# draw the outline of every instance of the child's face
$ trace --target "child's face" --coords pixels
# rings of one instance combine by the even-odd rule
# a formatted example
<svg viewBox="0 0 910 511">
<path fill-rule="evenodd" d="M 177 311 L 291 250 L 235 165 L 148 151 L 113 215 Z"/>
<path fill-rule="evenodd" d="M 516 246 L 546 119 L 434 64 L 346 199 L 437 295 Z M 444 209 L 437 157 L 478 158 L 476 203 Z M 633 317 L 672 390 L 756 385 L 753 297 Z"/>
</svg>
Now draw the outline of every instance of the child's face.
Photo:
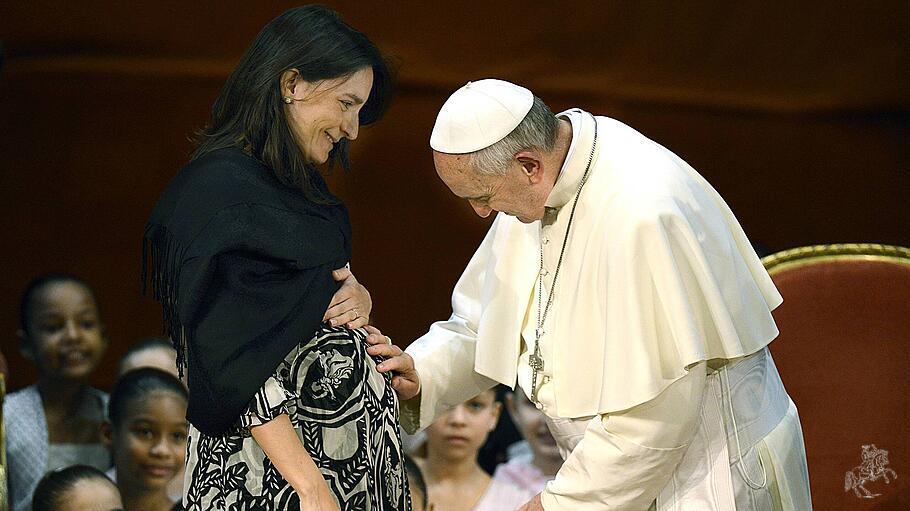
<svg viewBox="0 0 910 511">
<path fill-rule="evenodd" d="M 495 392 L 491 390 L 485 392 L 470 400 L 457 406 L 438 417 L 427 429 L 427 450 L 434 455 L 440 455 L 444 458 L 451 459 L 476 458 L 477 453 L 491 431 L 495 428 L 500 412 L 500 404 L 495 401 Z"/>
<path fill-rule="evenodd" d="M 517 387 L 511 395 L 507 396 L 506 401 L 510 415 L 522 436 L 529 443 L 535 456 L 559 463 L 562 459 L 555 440 L 550 432 L 546 422 L 546 415 L 534 406 L 521 389 Z"/>
<path fill-rule="evenodd" d="M 122 511 L 123 507 L 121 497 L 115 485 L 109 481 L 94 478 L 80 481 L 59 498 L 55 507 L 56 511 Z"/>
<path fill-rule="evenodd" d="M 186 409 L 186 402 L 183 397 L 167 391 L 157 391 L 149 394 L 143 399 L 130 404 L 121 424 L 112 431 L 111 446 L 119 483 L 121 482 L 149 489 L 165 489 L 167 485 L 184 465 L 186 440 L 188 425 L 185 419 Z"/>
<path fill-rule="evenodd" d="M 96 303 L 90 292 L 81 285 L 73 282 L 57 282 L 49 284 L 35 293 L 32 299 L 26 332 L 21 332 L 24 355 L 35 362 L 42 377 L 71 380 L 86 380 L 97 367 L 105 351 L 107 344 Z"/>
</svg>

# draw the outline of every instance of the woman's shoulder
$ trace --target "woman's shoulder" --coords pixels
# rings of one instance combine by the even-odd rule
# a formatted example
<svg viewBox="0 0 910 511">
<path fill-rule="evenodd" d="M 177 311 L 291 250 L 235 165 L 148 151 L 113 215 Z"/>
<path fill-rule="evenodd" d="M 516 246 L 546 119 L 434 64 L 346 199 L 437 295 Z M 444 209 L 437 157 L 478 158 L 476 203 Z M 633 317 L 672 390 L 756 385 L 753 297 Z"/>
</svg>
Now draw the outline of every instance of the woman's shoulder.
<svg viewBox="0 0 910 511">
<path fill-rule="evenodd" d="M 184 166 L 177 176 L 185 185 L 194 184 L 207 187 L 234 186 L 240 183 L 261 183 L 264 176 L 268 176 L 268 168 L 260 161 L 236 147 L 232 147 L 209 151 L 196 157 Z"/>
<path fill-rule="evenodd" d="M 260 202 L 279 202 L 280 193 L 275 185 L 270 170 L 261 163 L 238 148 L 225 148 L 207 152 L 194 158 L 179 171 L 161 195 L 150 220 L 154 223 L 167 223 L 169 218 L 176 215 L 184 223 L 189 217 L 198 221 L 190 223 L 196 227 L 203 225 L 218 212 L 233 205 Z"/>
</svg>

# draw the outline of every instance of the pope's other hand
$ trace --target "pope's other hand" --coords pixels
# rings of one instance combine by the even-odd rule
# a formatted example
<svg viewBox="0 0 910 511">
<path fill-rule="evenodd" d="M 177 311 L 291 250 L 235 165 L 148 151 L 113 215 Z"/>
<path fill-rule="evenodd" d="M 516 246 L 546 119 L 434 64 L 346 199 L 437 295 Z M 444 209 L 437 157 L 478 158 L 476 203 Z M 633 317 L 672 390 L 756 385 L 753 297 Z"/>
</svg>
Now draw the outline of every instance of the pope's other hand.
<svg viewBox="0 0 910 511">
<path fill-rule="evenodd" d="M 376 366 L 380 373 L 392 372 L 392 386 L 402 400 L 408 400 L 418 395 L 420 390 L 419 378 L 415 368 L 413 358 L 392 343 L 390 338 L 384 335 L 376 328 L 372 326 L 365 327 L 369 334 L 367 341 L 369 345 L 367 352 L 373 356 L 380 356 L 386 360 Z"/>
</svg>

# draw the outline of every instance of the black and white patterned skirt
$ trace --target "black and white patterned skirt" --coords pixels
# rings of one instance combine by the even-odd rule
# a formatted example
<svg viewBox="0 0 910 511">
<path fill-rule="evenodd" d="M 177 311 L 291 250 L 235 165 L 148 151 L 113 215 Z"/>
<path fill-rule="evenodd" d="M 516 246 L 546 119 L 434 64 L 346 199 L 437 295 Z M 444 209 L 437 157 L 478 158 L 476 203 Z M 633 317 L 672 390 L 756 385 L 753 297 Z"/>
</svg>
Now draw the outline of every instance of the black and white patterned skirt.
<svg viewBox="0 0 910 511">
<path fill-rule="evenodd" d="M 285 481 L 249 433 L 249 428 L 269 421 L 283 413 L 288 415 L 305 448 L 321 471 L 341 510 L 411 510 L 411 505 L 402 460 L 398 415 L 398 402 L 388 375 L 380 374 L 375 367 L 377 362 L 366 353 L 366 333 L 362 330 L 351 331 L 341 327 L 323 327 L 313 338 L 300 344 L 290 352 L 256 395 L 234 430 L 223 436 L 213 437 L 203 434 L 191 426 L 187 446 L 187 464 L 183 501 L 187 510 L 299 510 L 299 499 L 292 487 Z"/>
</svg>

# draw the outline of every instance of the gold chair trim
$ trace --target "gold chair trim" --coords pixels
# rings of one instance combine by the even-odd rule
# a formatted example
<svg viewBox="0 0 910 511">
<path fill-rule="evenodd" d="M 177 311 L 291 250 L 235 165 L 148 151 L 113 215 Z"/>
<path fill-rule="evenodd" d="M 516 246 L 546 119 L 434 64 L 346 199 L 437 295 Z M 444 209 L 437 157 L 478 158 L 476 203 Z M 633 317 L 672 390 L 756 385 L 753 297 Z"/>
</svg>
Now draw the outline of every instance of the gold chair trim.
<svg viewBox="0 0 910 511">
<path fill-rule="evenodd" d="M 763 265 L 772 276 L 784 271 L 798 267 L 834 261 L 872 261 L 885 262 L 910 266 L 910 248 L 892 245 L 864 243 L 854 243 L 852 244 L 836 244 L 807 246 L 786 250 L 769 255 L 762 258 Z"/>
</svg>

